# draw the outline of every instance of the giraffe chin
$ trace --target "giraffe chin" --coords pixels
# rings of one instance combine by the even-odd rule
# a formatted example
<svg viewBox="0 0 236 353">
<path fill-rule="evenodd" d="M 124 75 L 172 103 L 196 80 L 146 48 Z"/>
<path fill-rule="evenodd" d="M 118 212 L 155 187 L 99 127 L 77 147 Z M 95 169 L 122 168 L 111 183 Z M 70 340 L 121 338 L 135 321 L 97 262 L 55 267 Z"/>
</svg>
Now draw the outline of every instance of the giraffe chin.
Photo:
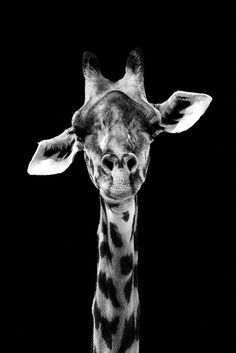
<svg viewBox="0 0 236 353">
<path fill-rule="evenodd" d="M 101 196 L 109 202 L 118 203 L 128 200 L 134 196 L 136 192 L 130 187 L 120 188 L 111 187 L 108 189 L 104 190 L 100 190 Z"/>
</svg>

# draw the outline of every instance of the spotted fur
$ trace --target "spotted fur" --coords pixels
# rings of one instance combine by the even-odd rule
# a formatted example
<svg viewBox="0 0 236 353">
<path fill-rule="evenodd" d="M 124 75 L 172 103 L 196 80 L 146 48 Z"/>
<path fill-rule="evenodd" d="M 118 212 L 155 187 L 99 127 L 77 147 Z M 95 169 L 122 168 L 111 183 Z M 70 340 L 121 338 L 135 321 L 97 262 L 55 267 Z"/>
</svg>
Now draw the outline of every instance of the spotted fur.
<svg viewBox="0 0 236 353">
<path fill-rule="evenodd" d="M 127 254 L 129 255 L 124 255 L 120 260 L 121 274 L 125 276 L 129 274 L 132 271 L 133 267 L 133 254 Z"/>
<path fill-rule="evenodd" d="M 136 338 L 135 319 L 134 312 L 130 317 L 130 318 L 125 320 L 125 323 L 121 341 L 119 350 L 117 351 L 120 353 L 124 353 L 131 347 L 134 342 Z"/>
<path fill-rule="evenodd" d="M 73 121 L 73 127 L 79 141 L 82 138 L 84 146 L 85 158 L 88 171 L 91 178 L 96 187 L 103 191 L 103 196 L 111 197 L 114 186 L 116 182 L 114 178 L 101 167 L 101 160 L 104 155 L 109 153 L 114 154 L 119 157 L 118 164 L 119 168 L 124 167 L 122 156 L 126 153 L 132 153 L 137 157 L 138 167 L 135 173 L 130 175 L 127 179 L 127 184 L 133 194 L 137 193 L 146 177 L 150 145 L 150 138 L 147 129 L 147 122 L 150 116 L 154 114 L 153 110 L 150 106 L 137 103 L 125 94 L 119 91 L 109 92 L 93 105 L 89 103 L 82 108 L 79 114 L 74 116 Z"/>
<path fill-rule="evenodd" d="M 131 347 L 138 347 L 139 343 L 139 339 L 137 322 L 139 315 L 139 301 L 134 272 L 136 273 L 137 265 L 137 255 L 134 249 L 134 241 L 137 223 L 136 218 L 136 202 L 133 200 L 129 209 L 124 212 L 116 213 L 113 208 L 101 199 L 101 223 L 98 231 L 99 247 L 99 255 L 97 283 L 92 311 L 94 320 L 93 346 L 96 348 L 97 352 L 113 352 L 125 352 L 131 349 Z M 124 213 L 129 216 L 124 217 Z"/>
<path fill-rule="evenodd" d="M 113 255 L 110 249 L 109 245 L 106 241 L 102 241 L 100 245 L 100 254 L 101 258 L 105 257 L 106 258 L 111 262 L 113 257 Z"/>
<path fill-rule="evenodd" d="M 120 247 L 118 248 L 122 247 L 123 243 L 122 242 L 121 234 L 120 233 L 117 225 L 111 222 L 110 223 L 110 235 L 113 243 L 115 247 Z"/>
<path fill-rule="evenodd" d="M 130 277 L 127 281 L 124 287 L 124 292 L 127 303 L 129 303 L 132 291 L 133 281 L 133 277 Z"/>
<path fill-rule="evenodd" d="M 129 219 L 129 212 L 127 211 L 123 213 L 123 217 L 122 217 L 125 222 L 126 220 L 126 223 Z"/>
<path fill-rule="evenodd" d="M 42 175 L 56 174 L 64 172 L 72 162 L 76 153 L 83 150 L 86 164 L 90 178 L 100 193 L 100 221 L 98 231 L 98 255 L 96 288 L 92 310 L 94 321 L 94 327 L 92 347 L 93 353 L 139 353 L 139 325 L 140 311 L 138 289 L 137 194 L 146 178 L 150 159 L 149 154 L 151 143 L 157 135 L 163 131 L 174 133 L 184 131 L 193 125 L 198 120 L 208 107 L 212 99 L 209 95 L 180 91 L 173 93 L 168 100 L 160 104 L 152 104 L 147 101 L 144 86 L 144 79 L 143 60 L 140 50 L 134 50 L 129 54 L 126 65 L 124 77 L 115 83 L 103 77 L 97 58 L 94 54 L 85 52 L 83 58 L 83 72 L 85 80 L 85 103 L 72 117 L 72 126 L 61 134 L 51 139 L 41 141 L 28 167 L 29 174 Z"/>
<path fill-rule="evenodd" d="M 120 317 L 116 316 L 110 320 L 105 317 L 101 314 L 101 311 L 98 306 L 96 302 L 95 301 L 93 313 L 94 317 L 94 321 L 96 330 L 100 329 L 102 338 L 109 349 L 112 349 L 112 336 L 116 333 L 118 328 L 119 318 Z M 96 350 L 96 345 L 95 348 Z"/>
<path fill-rule="evenodd" d="M 113 307 L 118 308 L 120 307 L 120 304 L 117 298 L 116 289 L 116 288 L 113 282 L 112 278 L 106 278 L 106 274 L 102 272 L 100 272 L 98 276 L 98 284 L 100 291 L 104 294 L 107 299 L 110 299 L 113 306 Z"/>
</svg>

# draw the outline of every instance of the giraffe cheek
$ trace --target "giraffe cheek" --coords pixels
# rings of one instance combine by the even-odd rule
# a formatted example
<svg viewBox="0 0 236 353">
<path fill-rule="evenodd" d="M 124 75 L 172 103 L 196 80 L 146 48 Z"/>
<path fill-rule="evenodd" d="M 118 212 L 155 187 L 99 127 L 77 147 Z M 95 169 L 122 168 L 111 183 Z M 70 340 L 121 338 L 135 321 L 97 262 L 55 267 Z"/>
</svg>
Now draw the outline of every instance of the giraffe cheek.
<svg viewBox="0 0 236 353">
<path fill-rule="evenodd" d="M 130 176 L 130 184 L 133 191 L 133 193 L 137 193 L 141 187 L 142 183 L 144 182 L 144 178 L 142 178 L 141 173 L 143 173 L 139 170 L 141 169 L 137 169 L 135 173 Z"/>
</svg>

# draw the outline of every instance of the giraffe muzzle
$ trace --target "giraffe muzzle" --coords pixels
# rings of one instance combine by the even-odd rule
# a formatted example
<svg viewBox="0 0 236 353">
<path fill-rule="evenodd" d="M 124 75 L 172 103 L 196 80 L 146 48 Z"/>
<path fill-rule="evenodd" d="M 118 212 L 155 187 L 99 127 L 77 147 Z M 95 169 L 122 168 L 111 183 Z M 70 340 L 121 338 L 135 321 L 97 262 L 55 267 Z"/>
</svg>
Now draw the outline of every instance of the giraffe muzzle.
<svg viewBox="0 0 236 353">
<path fill-rule="evenodd" d="M 134 173 L 137 169 L 138 165 L 138 161 L 136 156 L 132 153 L 125 153 L 118 157 L 113 153 L 109 154 L 105 154 L 102 158 L 101 163 L 102 167 L 106 172 L 111 173 L 112 173 L 115 168 L 117 167 L 120 169 L 126 169 L 130 174 Z"/>
</svg>

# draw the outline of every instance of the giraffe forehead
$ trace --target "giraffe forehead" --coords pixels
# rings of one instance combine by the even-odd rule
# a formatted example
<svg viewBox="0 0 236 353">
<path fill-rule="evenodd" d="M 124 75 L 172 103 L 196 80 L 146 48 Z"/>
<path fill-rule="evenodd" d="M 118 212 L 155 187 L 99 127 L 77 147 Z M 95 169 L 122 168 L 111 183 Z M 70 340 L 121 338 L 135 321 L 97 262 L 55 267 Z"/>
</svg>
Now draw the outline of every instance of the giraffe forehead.
<svg viewBox="0 0 236 353">
<path fill-rule="evenodd" d="M 112 96 L 105 99 L 98 103 L 94 108 L 94 115 L 96 118 L 97 123 L 101 123 L 108 127 L 112 127 L 117 124 L 122 125 L 127 128 L 134 120 L 139 121 L 140 125 L 142 123 L 144 124 L 146 119 L 145 112 L 142 106 L 128 98 L 117 95 L 119 96 Z"/>
<path fill-rule="evenodd" d="M 115 123 L 119 122 L 123 124 L 127 127 L 134 120 L 138 120 L 141 125 L 145 126 L 149 119 L 150 114 L 153 114 L 153 109 L 148 105 L 143 102 L 141 103 L 135 101 L 131 98 L 122 92 L 118 91 L 111 91 L 104 96 L 96 102 L 89 102 L 82 108 L 81 113 L 82 119 L 87 127 L 88 128 L 101 128 L 101 125 L 104 125 L 108 127 L 112 127 Z M 75 118 L 74 122 L 75 124 L 79 123 Z"/>
<path fill-rule="evenodd" d="M 130 107 L 125 108 L 121 107 L 114 103 L 107 105 L 103 103 L 101 106 L 97 107 L 94 113 L 95 117 L 93 127 L 93 133 L 98 135 L 98 141 L 104 146 L 105 143 L 112 142 L 121 145 L 125 142 L 130 142 L 131 136 L 132 135 L 137 137 L 137 130 L 141 131 L 144 127 L 140 118 L 140 111 L 137 109 L 131 110 Z"/>
<path fill-rule="evenodd" d="M 121 92 L 111 92 L 95 103 L 82 111 L 82 119 L 89 133 L 85 141 L 85 145 L 88 151 L 92 150 L 101 156 L 104 150 L 114 149 L 121 152 L 124 151 L 138 152 L 151 142 L 146 130 L 150 114 L 150 110 L 147 111 L 143 106 Z"/>
</svg>

